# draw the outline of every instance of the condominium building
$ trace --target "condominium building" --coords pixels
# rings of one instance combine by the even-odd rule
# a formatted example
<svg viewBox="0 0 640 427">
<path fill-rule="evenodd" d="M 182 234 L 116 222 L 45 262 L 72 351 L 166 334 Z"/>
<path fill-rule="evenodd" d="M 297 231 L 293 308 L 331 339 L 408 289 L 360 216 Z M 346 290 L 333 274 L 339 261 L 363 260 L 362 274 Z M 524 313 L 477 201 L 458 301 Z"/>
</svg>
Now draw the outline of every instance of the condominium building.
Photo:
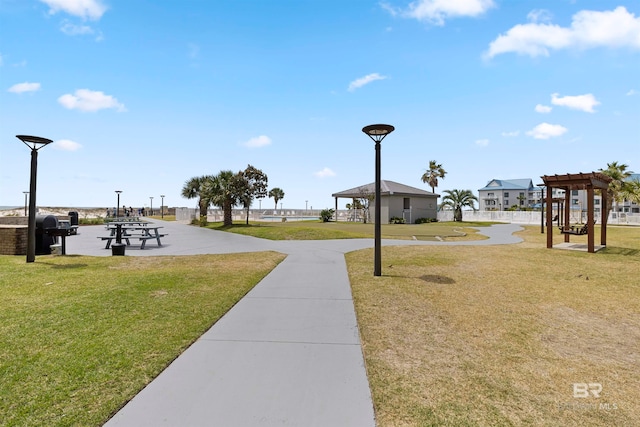
<svg viewBox="0 0 640 427">
<path fill-rule="evenodd" d="M 540 209 L 542 196 L 545 188 L 533 185 L 533 181 L 529 178 L 523 179 L 512 179 L 508 180 L 494 179 L 488 182 L 486 186 L 478 190 L 479 207 L 479 211 L 493 211 L 506 210 L 513 207 L 521 209 L 525 208 Z M 570 201 L 572 211 L 579 211 L 586 212 L 587 204 L 587 195 L 585 190 L 571 190 Z M 617 213 L 640 214 L 640 205 L 629 201 L 624 201 L 619 203 L 613 203 L 612 211 Z M 554 188 L 552 198 L 559 198 L 564 200 L 565 196 L 564 190 Z M 594 211 L 599 214 L 601 207 L 601 197 L 596 194 L 594 202 Z M 632 180 L 640 180 L 640 174 L 633 174 L 627 179 Z"/>
</svg>

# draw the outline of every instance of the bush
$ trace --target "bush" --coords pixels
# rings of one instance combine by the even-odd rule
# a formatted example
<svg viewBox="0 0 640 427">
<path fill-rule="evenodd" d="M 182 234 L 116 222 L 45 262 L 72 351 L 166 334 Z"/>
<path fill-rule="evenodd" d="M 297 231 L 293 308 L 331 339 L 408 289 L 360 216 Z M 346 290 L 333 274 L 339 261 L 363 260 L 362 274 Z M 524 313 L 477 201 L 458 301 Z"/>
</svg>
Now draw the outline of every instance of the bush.
<svg viewBox="0 0 640 427">
<path fill-rule="evenodd" d="M 437 218 L 419 218 L 415 220 L 415 224 L 420 224 L 427 223 L 438 222 Z"/>
<path fill-rule="evenodd" d="M 395 217 L 391 217 L 389 220 L 389 223 L 392 224 L 404 224 L 405 222 L 404 218 Z"/>
<path fill-rule="evenodd" d="M 329 222 L 332 218 L 334 214 L 335 210 L 333 209 L 325 209 L 320 212 L 320 216 L 322 220 L 322 222 Z"/>
</svg>

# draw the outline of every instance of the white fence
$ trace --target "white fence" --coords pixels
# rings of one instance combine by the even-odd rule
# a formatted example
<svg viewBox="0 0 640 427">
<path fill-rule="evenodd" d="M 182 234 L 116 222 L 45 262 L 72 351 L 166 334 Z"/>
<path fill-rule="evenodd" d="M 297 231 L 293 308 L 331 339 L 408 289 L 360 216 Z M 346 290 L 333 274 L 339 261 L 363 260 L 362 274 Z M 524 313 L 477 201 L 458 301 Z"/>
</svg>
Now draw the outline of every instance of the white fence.
<svg viewBox="0 0 640 427">
<path fill-rule="evenodd" d="M 541 213 L 537 211 L 463 211 L 463 221 L 479 221 L 500 222 L 520 224 L 541 224 Z M 617 213 L 613 212 L 609 214 L 608 223 L 610 225 L 622 224 L 627 225 L 640 225 L 640 214 Z M 586 212 L 582 212 L 582 218 L 580 218 L 580 213 L 571 212 L 570 217 L 570 222 L 575 223 L 586 223 Z M 453 211 L 440 211 L 438 214 L 438 221 L 453 221 Z"/>
<path fill-rule="evenodd" d="M 499 222 L 521 224 L 541 224 L 541 212 L 534 211 L 463 211 L 463 221 L 478 221 Z M 320 218 L 320 210 L 290 209 L 249 209 L 249 221 L 270 221 L 279 222 L 284 220 L 291 221 L 311 220 Z M 640 214 L 617 213 L 611 212 L 608 221 L 609 225 L 623 224 L 628 225 L 640 225 Z M 189 223 L 198 217 L 198 211 L 193 208 L 176 208 L 176 221 Z M 361 221 L 363 212 L 355 212 L 347 209 L 337 211 L 338 221 Z M 223 213 L 221 209 L 209 209 L 207 213 L 207 222 L 223 222 Z M 234 222 L 246 221 L 246 210 L 234 209 L 231 214 Z M 586 223 L 586 213 L 582 212 L 582 219 L 579 213 L 571 212 L 570 223 Z M 453 211 L 439 211 L 438 216 L 438 221 L 453 221 Z"/>
</svg>

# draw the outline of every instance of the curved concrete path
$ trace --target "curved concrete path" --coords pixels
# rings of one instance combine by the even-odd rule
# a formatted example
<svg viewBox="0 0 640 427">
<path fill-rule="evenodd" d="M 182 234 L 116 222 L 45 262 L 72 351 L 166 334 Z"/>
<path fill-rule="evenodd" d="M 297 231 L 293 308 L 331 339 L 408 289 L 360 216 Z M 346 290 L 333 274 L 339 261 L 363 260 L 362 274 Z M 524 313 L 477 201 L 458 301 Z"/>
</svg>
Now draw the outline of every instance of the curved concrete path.
<svg viewBox="0 0 640 427">
<path fill-rule="evenodd" d="M 151 240 L 143 251 L 137 246 L 127 247 L 126 254 L 130 256 L 181 255 L 250 252 L 273 250 L 288 254 L 287 258 L 108 422 L 105 426 L 266 426 L 277 425 L 300 426 L 375 426 L 374 410 L 365 369 L 344 254 L 348 252 L 373 246 L 373 239 L 306 241 L 272 241 L 193 227 L 173 222 L 163 222 L 163 247 L 158 247 Z M 487 245 L 516 243 L 521 240 L 511 234 L 522 228 L 512 225 L 495 225 L 481 230 L 491 239 L 456 243 L 395 240 L 383 240 L 383 245 Z M 107 256 L 112 254 L 97 237 L 104 234 L 103 226 L 80 227 L 80 234 L 67 239 L 67 254 Z"/>
</svg>

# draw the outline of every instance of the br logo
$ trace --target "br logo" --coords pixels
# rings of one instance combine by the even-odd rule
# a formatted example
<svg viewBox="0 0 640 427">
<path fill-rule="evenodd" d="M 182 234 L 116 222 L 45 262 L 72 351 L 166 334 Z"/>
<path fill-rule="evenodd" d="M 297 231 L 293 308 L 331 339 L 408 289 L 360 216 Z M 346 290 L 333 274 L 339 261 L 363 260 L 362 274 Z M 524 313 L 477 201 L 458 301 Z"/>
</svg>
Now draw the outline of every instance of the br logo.
<svg viewBox="0 0 640 427">
<path fill-rule="evenodd" d="M 573 383 L 573 398 L 587 398 L 591 396 L 596 397 L 594 398 L 599 398 L 603 388 L 600 383 Z"/>
</svg>

